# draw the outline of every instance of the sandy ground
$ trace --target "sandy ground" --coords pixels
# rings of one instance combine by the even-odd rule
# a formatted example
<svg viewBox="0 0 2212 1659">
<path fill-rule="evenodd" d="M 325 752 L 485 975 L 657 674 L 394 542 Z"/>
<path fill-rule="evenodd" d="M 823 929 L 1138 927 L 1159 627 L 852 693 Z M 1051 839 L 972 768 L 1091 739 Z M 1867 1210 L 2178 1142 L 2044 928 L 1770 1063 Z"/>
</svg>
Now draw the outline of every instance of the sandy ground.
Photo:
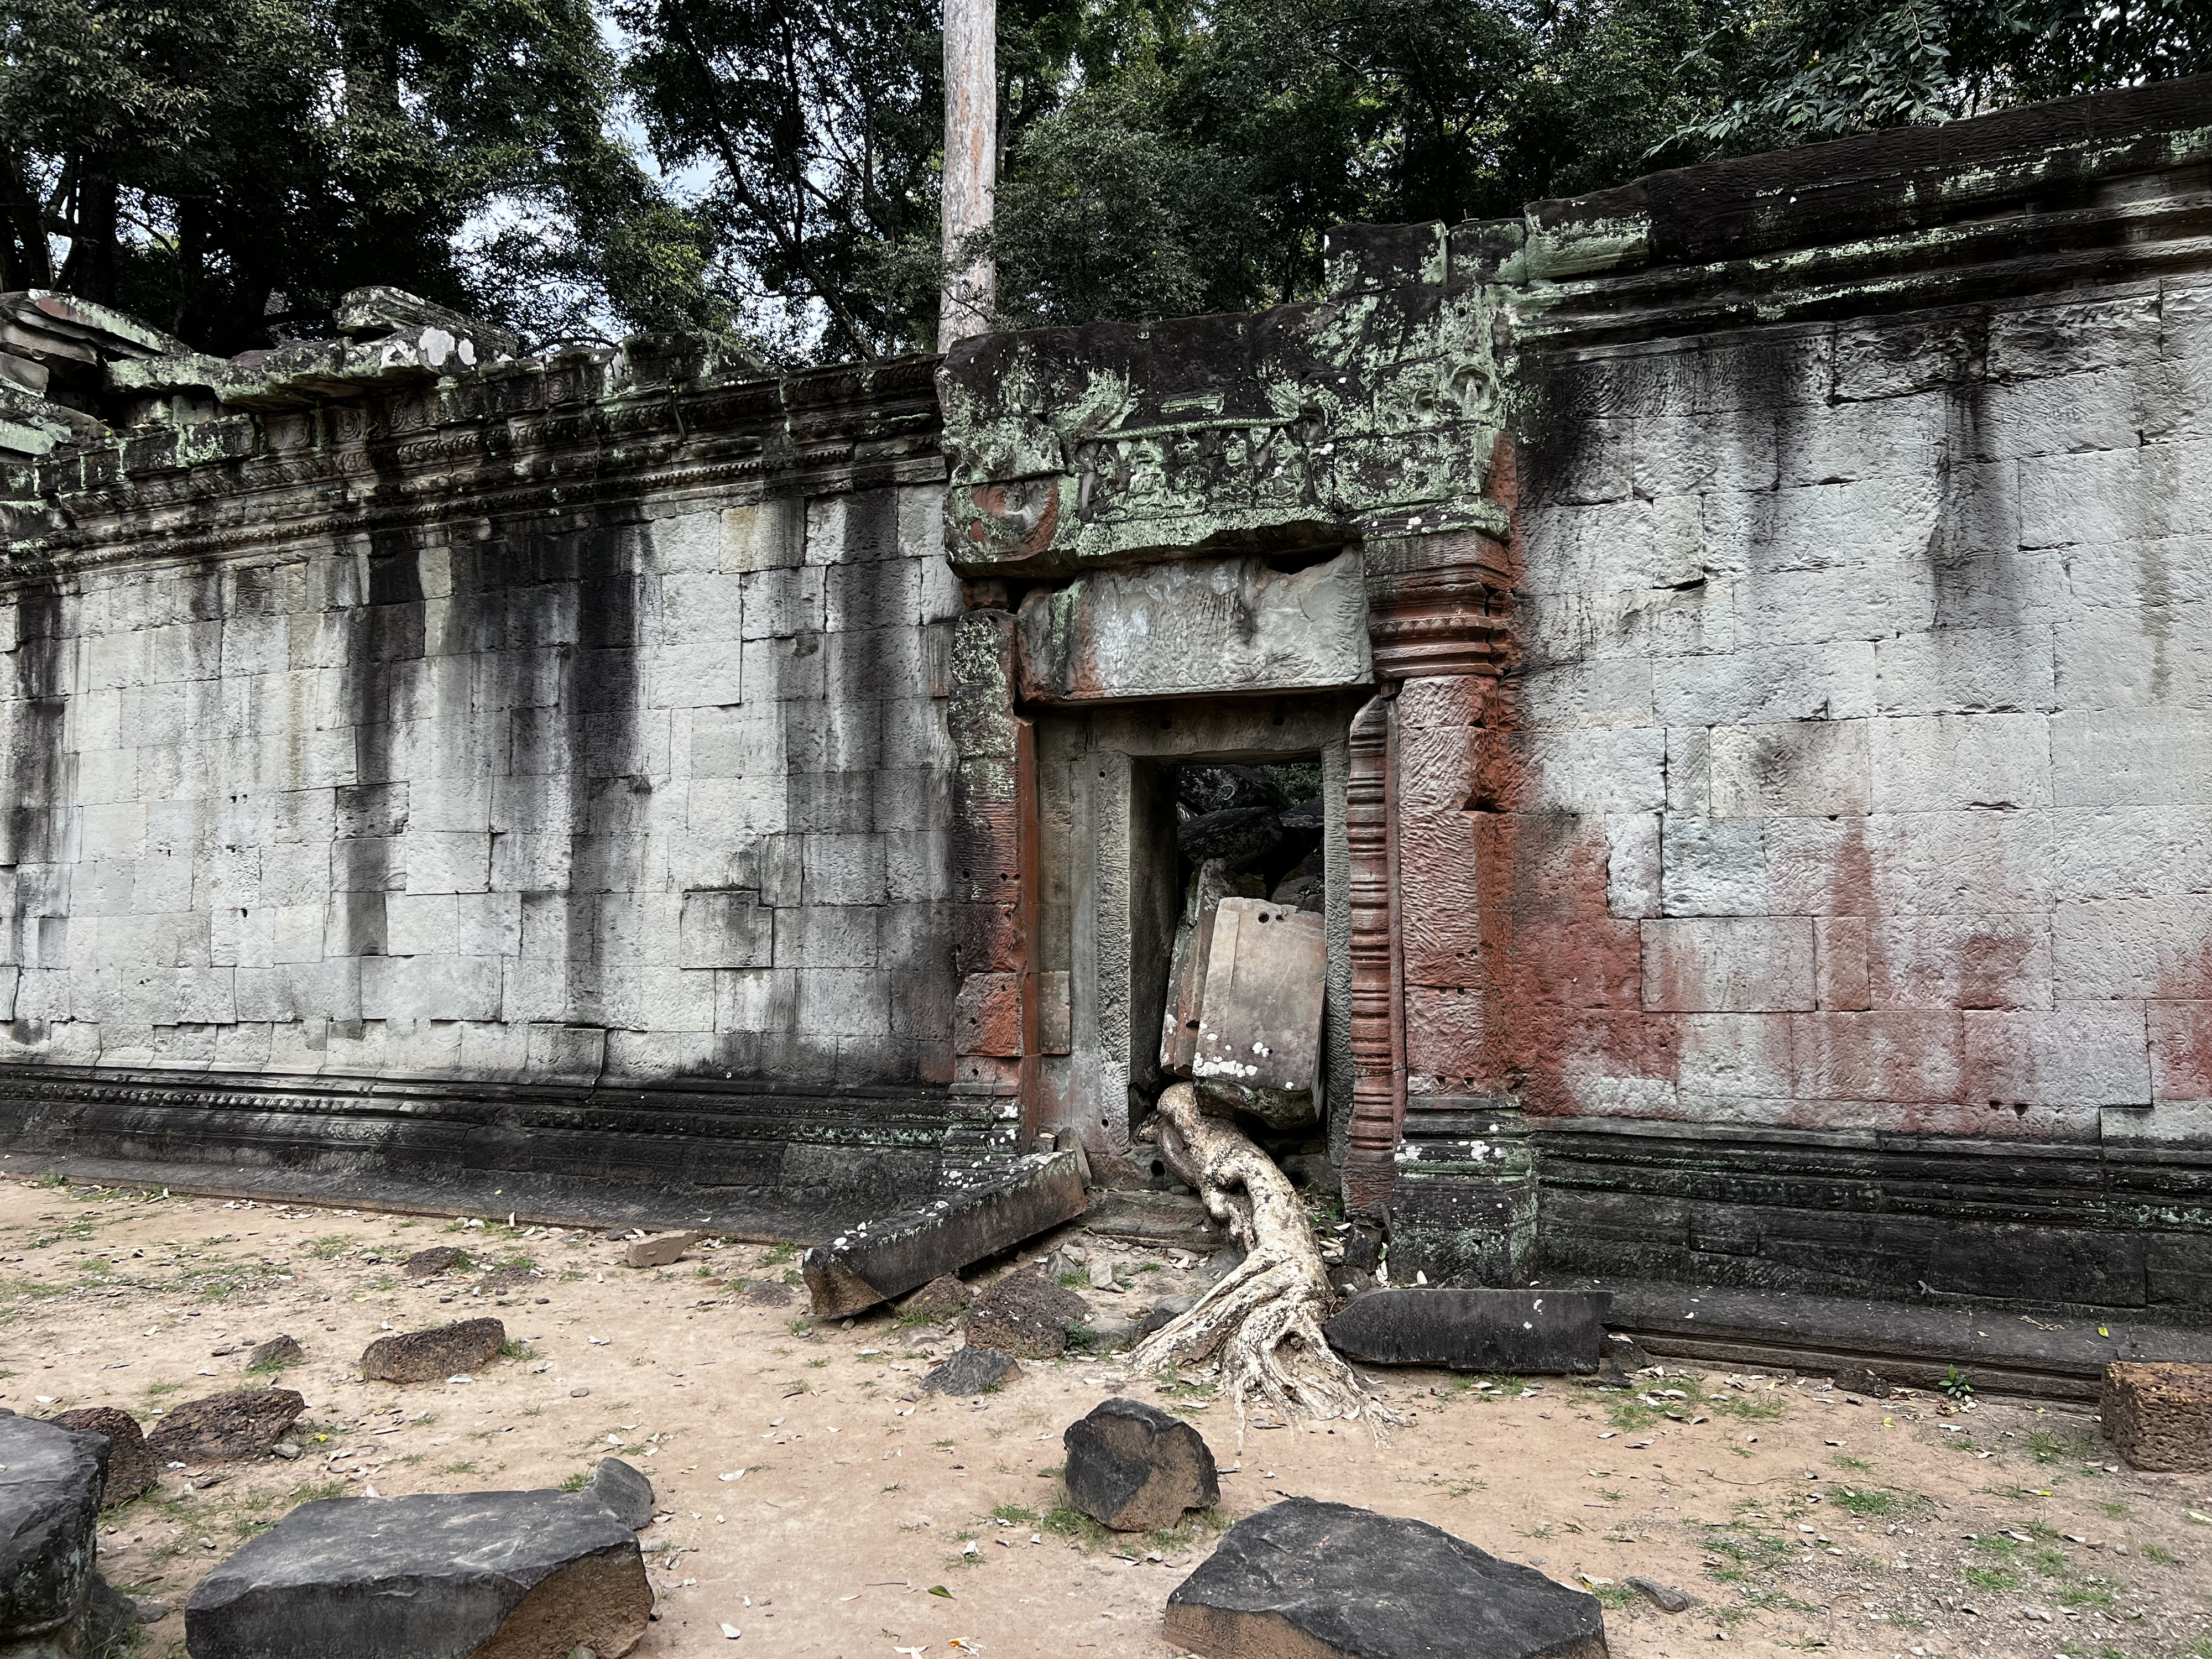
<svg viewBox="0 0 2212 1659">
<path fill-rule="evenodd" d="M 0 1403 L 29 1414 L 101 1403 L 151 1415 L 203 1393 L 276 1381 L 304 1393 L 303 1457 L 166 1471 L 161 1488 L 112 1513 L 101 1540 L 102 1568 L 122 1588 L 173 1609 L 146 1630 L 148 1655 L 183 1656 L 183 1601 L 206 1568 L 306 1497 L 553 1486 L 617 1452 L 650 1473 L 667 1517 L 642 1534 L 659 1609 L 639 1657 L 746 1653 L 842 1659 L 922 1654 L 1164 1656 L 1162 1604 L 1226 1523 L 1292 1493 L 1419 1517 L 1602 1597 L 1613 1653 L 1633 1659 L 1730 1648 L 1902 1656 L 2212 1656 L 2212 1480 L 2122 1471 L 2087 1413 L 1984 1399 L 1966 1412 L 1930 1395 L 1859 1401 L 1814 1379 L 1667 1370 L 1638 1395 L 1580 1383 L 1394 1370 L 1376 1381 L 1405 1423 L 1378 1445 L 1362 1427 L 1252 1428 L 1240 1454 L 1232 1413 L 1199 1382 L 1128 1378 L 1104 1358 L 1032 1365 L 1000 1393 L 966 1402 L 915 1394 L 920 1376 L 958 1340 L 951 1328 L 879 1314 L 817 1327 L 804 1313 L 788 1249 L 710 1242 L 672 1269 L 631 1271 L 605 1235 L 465 1221 L 33 1185 L 0 1177 Z M 1170 1535 L 1105 1535 L 1063 1507 L 1061 1429 L 1117 1391 L 1189 1414 L 1224 1467 L 1220 1509 Z M 516 1352 L 466 1383 L 363 1384 L 356 1362 L 376 1335 L 490 1312 L 504 1320 Z M 1157 1252 L 1068 1234 L 1114 1261 L 1125 1291 L 1088 1294 L 1127 1313 L 1203 1281 Z M 244 1376 L 243 1344 L 290 1333 L 308 1357 L 276 1378 Z M 408 1254 L 450 1243 L 477 1264 L 416 1285 L 399 1271 Z M 1623 1583 L 1632 1573 L 1682 1589 L 1701 1605 L 1666 1616 Z"/>
</svg>

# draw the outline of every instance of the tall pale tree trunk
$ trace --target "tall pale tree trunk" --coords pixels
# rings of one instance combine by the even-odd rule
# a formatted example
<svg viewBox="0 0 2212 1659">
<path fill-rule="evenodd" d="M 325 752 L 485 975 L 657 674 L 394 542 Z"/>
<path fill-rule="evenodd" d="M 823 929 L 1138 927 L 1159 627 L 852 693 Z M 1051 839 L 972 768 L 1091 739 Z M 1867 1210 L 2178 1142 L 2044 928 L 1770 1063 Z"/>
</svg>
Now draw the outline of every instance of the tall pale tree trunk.
<svg viewBox="0 0 2212 1659">
<path fill-rule="evenodd" d="M 973 257 L 964 244 L 991 222 L 997 151 L 995 0 L 945 0 L 943 27 L 945 122 L 940 216 L 946 277 L 941 294 L 939 348 L 945 350 L 956 341 L 986 331 L 994 302 L 994 272 L 990 260 Z"/>
</svg>

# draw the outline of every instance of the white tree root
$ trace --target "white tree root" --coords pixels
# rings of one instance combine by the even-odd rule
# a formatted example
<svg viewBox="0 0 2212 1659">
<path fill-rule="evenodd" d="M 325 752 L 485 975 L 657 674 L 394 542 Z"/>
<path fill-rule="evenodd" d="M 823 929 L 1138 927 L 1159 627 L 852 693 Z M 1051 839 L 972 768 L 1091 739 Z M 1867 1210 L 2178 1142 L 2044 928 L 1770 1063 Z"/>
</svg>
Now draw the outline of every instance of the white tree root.
<svg viewBox="0 0 2212 1659">
<path fill-rule="evenodd" d="M 1236 1403 L 1240 1449 L 1245 1430 L 1247 1397 L 1256 1395 L 1285 1420 L 1300 1413 L 1319 1419 L 1365 1418 L 1377 1433 L 1392 1415 L 1366 1395 L 1350 1366 L 1328 1346 L 1320 1323 L 1332 1297 L 1319 1249 L 1301 1203 L 1282 1170 L 1231 1121 L 1202 1115 L 1190 1083 L 1169 1087 L 1158 1102 L 1157 1136 L 1164 1160 L 1180 1178 L 1197 1190 L 1209 1212 L 1248 1253 L 1244 1261 L 1210 1288 L 1193 1307 L 1146 1340 L 1129 1357 L 1132 1370 L 1146 1374 L 1219 1355 L 1221 1384 Z"/>
</svg>

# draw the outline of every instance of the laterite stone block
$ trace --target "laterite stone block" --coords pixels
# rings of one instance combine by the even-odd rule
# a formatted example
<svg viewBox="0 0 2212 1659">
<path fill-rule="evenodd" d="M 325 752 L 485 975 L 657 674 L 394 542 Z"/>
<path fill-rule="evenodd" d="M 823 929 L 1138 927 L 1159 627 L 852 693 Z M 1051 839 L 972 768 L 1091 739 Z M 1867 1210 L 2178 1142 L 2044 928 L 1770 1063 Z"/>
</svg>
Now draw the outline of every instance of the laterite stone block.
<svg viewBox="0 0 2212 1659">
<path fill-rule="evenodd" d="M 2212 1364 L 2172 1362 L 2116 1362 L 2106 1366 L 2101 1390 L 2100 1413 L 2104 1431 L 2130 1466 L 2139 1470 L 2181 1473 L 2212 1473 Z"/>
</svg>

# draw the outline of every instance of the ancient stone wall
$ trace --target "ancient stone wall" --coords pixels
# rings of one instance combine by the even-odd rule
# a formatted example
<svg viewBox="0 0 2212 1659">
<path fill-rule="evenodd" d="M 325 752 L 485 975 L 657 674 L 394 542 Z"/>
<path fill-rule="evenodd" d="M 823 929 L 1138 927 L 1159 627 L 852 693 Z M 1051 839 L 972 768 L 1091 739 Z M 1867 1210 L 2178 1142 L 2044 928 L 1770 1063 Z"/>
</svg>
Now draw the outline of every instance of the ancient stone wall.
<svg viewBox="0 0 2212 1659">
<path fill-rule="evenodd" d="M 942 1119 L 930 1090 L 950 1080 L 949 767 L 941 658 L 959 592 L 941 556 L 939 467 L 927 368 L 881 382 L 836 373 L 788 382 L 676 377 L 642 351 L 339 390 L 258 413 L 220 412 L 43 464 L 20 511 L 43 532 L 13 575 L 1 727 L 10 766 L 0 1035 L 17 1090 L 50 1097 L 128 1083 L 151 1113 L 168 1079 L 271 1097 L 438 1079 L 548 1101 L 629 1099 L 648 1133 L 653 1103 L 697 1108 L 702 1090 L 766 1138 L 807 1139 L 812 1095 L 889 1090 L 875 1127 L 896 1139 L 900 1113 Z M 927 1188 L 935 1146 L 925 1165 L 798 1173 L 774 1146 L 755 1149 L 797 1187 Z M 156 1112 L 115 1151 L 240 1162 L 234 1133 L 170 1135 Z M 759 1170 L 700 1169 L 710 1183 L 743 1185 Z M 252 395 L 274 402 L 286 384 L 265 370 Z"/>
</svg>

